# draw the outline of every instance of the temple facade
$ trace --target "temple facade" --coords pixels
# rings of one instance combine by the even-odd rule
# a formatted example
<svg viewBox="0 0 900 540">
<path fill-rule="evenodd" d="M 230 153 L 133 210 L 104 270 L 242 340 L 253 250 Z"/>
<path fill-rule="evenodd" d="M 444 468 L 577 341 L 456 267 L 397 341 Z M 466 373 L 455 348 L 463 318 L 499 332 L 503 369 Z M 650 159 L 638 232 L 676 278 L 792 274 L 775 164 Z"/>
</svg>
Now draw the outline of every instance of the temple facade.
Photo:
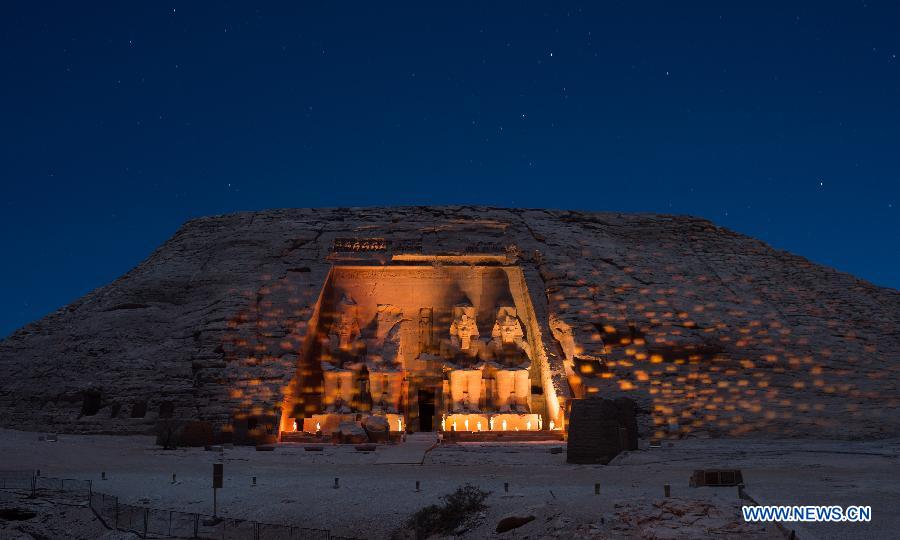
<svg viewBox="0 0 900 540">
<path fill-rule="evenodd" d="M 475 264 L 462 257 L 428 264 L 334 264 L 321 291 L 295 377 L 284 403 L 281 430 L 328 435 L 344 422 L 364 422 L 373 416 L 384 417 L 392 432 L 430 431 L 480 433 L 509 431 L 536 432 L 562 429 L 562 412 L 549 380 L 549 370 L 532 303 L 521 269 L 508 263 Z"/>
</svg>

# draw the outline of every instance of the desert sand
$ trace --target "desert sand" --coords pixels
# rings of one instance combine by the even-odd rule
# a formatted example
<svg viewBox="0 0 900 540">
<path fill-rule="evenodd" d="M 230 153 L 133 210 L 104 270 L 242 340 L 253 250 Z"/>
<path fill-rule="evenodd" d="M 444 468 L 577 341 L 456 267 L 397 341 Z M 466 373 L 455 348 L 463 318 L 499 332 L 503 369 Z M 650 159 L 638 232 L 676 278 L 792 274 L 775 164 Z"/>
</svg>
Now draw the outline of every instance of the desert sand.
<svg viewBox="0 0 900 540">
<path fill-rule="evenodd" d="M 866 523 L 792 525 L 800 538 L 890 538 L 900 527 L 900 488 L 894 480 L 900 470 L 900 439 L 866 442 L 753 439 L 740 440 L 688 439 L 620 455 L 609 466 L 565 464 L 565 453 L 552 454 L 550 448 L 564 443 L 491 444 L 486 443 L 444 444 L 426 454 L 422 465 L 376 465 L 382 446 L 374 453 L 359 453 L 351 446 L 327 446 L 323 452 L 305 452 L 302 446 L 281 445 L 273 452 L 258 452 L 252 447 L 232 447 L 219 452 L 195 448 L 163 450 L 147 436 L 60 435 L 58 442 L 39 441 L 39 433 L 1 430 L 2 469 L 41 469 L 41 475 L 93 480 L 93 490 L 118 496 L 125 502 L 188 512 L 212 513 L 211 463 L 224 462 L 224 487 L 218 493 L 220 515 L 330 530 L 334 533 L 365 538 L 387 538 L 413 512 L 468 482 L 493 493 L 487 499 L 488 509 L 457 532 L 465 538 L 695 538 L 708 536 L 738 538 L 780 538 L 777 530 L 741 522 L 736 488 L 690 488 L 687 481 L 696 468 L 734 467 L 742 469 L 748 492 L 762 504 L 856 504 L 873 506 L 873 521 Z M 534 515 L 536 520 L 502 535 L 494 532 L 498 520 L 509 515 Z M 5 522 L 2 529 L 10 538 L 22 522 Z M 671 483 L 671 498 L 663 497 L 664 483 Z M 594 495 L 594 483 L 600 483 L 600 495 Z M 340 478 L 340 488 L 333 489 L 334 477 Z M 421 492 L 415 492 L 416 479 L 421 482 Z"/>
</svg>

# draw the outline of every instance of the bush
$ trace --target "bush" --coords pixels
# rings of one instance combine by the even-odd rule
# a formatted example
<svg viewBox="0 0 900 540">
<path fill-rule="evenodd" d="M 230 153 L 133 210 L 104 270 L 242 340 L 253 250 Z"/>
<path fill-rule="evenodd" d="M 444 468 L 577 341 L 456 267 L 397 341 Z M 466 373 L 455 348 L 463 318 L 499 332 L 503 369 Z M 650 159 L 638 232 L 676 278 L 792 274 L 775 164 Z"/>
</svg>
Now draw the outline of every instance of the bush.
<svg viewBox="0 0 900 540">
<path fill-rule="evenodd" d="M 491 493 L 482 490 L 475 486 L 466 484 L 452 493 L 441 497 L 443 504 L 431 505 L 420 509 L 407 520 L 405 528 L 414 533 L 417 540 L 423 540 L 434 534 L 447 534 L 452 532 L 465 522 L 471 515 L 486 508 L 484 502 Z"/>
</svg>

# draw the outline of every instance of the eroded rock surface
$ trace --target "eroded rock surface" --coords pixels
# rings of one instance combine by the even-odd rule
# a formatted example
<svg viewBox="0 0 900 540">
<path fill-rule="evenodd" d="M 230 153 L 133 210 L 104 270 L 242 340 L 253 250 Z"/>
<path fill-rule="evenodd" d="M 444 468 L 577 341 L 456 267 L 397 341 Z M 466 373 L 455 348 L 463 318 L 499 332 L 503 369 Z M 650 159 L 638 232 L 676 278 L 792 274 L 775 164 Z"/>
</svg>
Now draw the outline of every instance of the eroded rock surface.
<svg viewBox="0 0 900 540">
<path fill-rule="evenodd" d="M 626 533 L 638 538 L 649 540 L 686 540 L 698 538 L 740 538 L 744 539 L 757 538 L 763 539 L 773 537 L 767 532 L 764 524 L 744 522 L 740 517 L 740 502 L 735 500 L 731 505 L 716 504 L 709 501 L 679 498 L 673 498 L 655 502 L 649 507 L 646 503 L 617 505 L 617 516 L 619 524 L 615 527 L 615 531 Z"/>
<path fill-rule="evenodd" d="M 515 251 L 549 344 L 554 386 L 562 399 L 575 395 L 629 396 L 646 412 L 644 430 L 650 436 L 770 434 L 818 437 L 878 437 L 900 434 L 900 294 L 768 246 L 694 217 L 463 207 L 428 208 L 365 208 L 277 210 L 202 218 L 188 222 L 144 262 L 114 282 L 15 332 L 0 344 L 0 425 L 25 429 L 91 432 L 147 432 L 162 418 L 203 420 L 221 427 L 243 414 L 275 415 L 293 375 L 310 318 L 331 263 L 325 259 L 335 238 L 384 238 L 413 252 L 436 254 Z"/>
</svg>

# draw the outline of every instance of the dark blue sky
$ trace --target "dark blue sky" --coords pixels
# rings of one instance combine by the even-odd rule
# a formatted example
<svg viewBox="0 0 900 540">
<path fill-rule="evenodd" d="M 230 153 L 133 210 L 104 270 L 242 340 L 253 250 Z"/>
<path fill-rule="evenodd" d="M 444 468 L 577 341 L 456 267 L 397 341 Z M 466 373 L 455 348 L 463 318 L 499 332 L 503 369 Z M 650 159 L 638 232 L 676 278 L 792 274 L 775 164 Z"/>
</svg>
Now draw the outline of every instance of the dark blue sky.
<svg viewBox="0 0 900 540">
<path fill-rule="evenodd" d="M 189 218 L 209 214 L 276 207 L 473 203 L 490 205 L 693 214 L 885 286 L 900 287 L 900 147 L 900 4 L 895 2 L 725 3 L 594 2 L 562 6 L 524 3 L 448 2 L 441 8 L 390 2 L 243 5 L 191 2 L 5 3 L 0 17 L 2 69 L 0 139 L 2 289 L 1 336 L 122 274 L 143 259 Z"/>
</svg>

